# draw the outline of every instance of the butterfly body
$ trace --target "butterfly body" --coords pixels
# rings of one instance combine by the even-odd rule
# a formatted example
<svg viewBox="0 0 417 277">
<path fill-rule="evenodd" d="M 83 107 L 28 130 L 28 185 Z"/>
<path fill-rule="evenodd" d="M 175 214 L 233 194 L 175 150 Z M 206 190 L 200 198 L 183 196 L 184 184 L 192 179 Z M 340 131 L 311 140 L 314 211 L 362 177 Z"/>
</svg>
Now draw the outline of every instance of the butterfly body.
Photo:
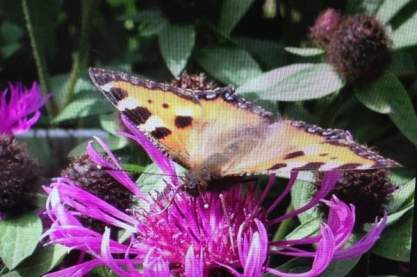
<svg viewBox="0 0 417 277">
<path fill-rule="evenodd" d="M 213 182 L 238 176 L 276 173 L 281 171 L 308 170 L 322 171 L 333 170 L 358 170 L 398 166 L 396 162 L 384 158 L 368 148 L 355 142 L 349 132 L 337 129 L 326 129 L 303 122 L 283 119 L 273 120 L 272 114 L 246 100 L 235 93 L 233 88 L 229 87 L 201 91 L 184 89 L 167 84 L 150 81 L 129 74 L 102 69 L 91 68 L 90 76 L 97 88 L 126 116 L 161 149 L 176 161 L 189 170 L 185 178 L 185 186 L 191 190 L 211 187 Z"/>
</svg>

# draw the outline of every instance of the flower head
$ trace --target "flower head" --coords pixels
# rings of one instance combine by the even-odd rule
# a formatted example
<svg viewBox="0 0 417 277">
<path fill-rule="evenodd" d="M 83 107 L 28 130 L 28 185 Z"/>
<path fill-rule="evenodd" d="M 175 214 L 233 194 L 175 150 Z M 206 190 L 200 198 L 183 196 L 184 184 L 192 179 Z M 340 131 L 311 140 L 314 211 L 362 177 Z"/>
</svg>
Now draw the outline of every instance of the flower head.
<svg viewBox="0 0 417 277">
<path fill-rule="evenodd" d="M 123 211 L 131 207 L 132 203 L 131 194 L 127 189 L 119 185 L 116 180 L 109 175 L 106 171 L 98 166 L 89 159 L 88 155 L 82 155 L 72 160 L 70 164 L 62 171 L 61 176 L 65 177 L 78 184 L 83 188 L 119 209 Z"/>
<path fill-rule="evenodd" d="M 6 135 L 0 135 L 0 216 L 12 216 L 28 210 L 34 207 L 33 194 L 39 187 L 39 175 L 40 169 L 37 163 L 29 157 L 27 151 L 22 145 L 18 144 L 14 138 Z"/>
<path fill-rule="evenodd" d="M 41 114 L 39 110 L 46 102 L 48 97 L 43 97 L 39 87 L 35 82 L 30 89 L 25 88 L 22 84 L 18 83 L 19 84 L 9 84 L 9 88 L 1 92 L 0 93 L 0 134 L 7 134 L 12 135 L 26 132 L 37 122 Z"/>
<path fill-rule="evenodd" d="M 295 277 L 308 276 L 316 276 L 323 272 L 333 259 L 346 258 L 363 253 L 369 249 L 382 230 L 385 221 L 379 222 L 373 230 L 358 243 L 349 248 L 344 247 L 352 232 L 355 220 L 354 207 L 346 204 L 335 198 L 325 202 L 330 210 L 327 221 L 323 223 L 315 235 L 295 240 L 270 241 L 271 233 L 283 220 L 294 217 L 318 204 L 334 186 L 340 174 L 336 172 L 329 172 L 324 176 L 321 187 L 311 201 L 301 208 L 275 218 L 270 218 L 269 214 L 278 206 L 289 193 L 297 178 L 297 173 L 293 173 L 283 193 L 267 208 L 262 205 L 265 198 L 275 182 L 275 177 L 271 176 L 265 189 L 258 195 L 254 185 L 242 185 L 238 183 L 222 192 L 205 191 L 197 196 L 192 196 L 182 190 L 172 162 L 168 159 L 141 133 L 126 118 L 122 118 L 129 131 L 125 135 L 137 141 L 166 175 L 167 185 L 164 193 L 145 195 L 122 169 L 118 161 L 104 144 L 98 140 L 107 153 L 109 159 L 105 159 L 94 149 L 90 143 L 87 150 L 91 160 L 101 166 L 136 198 L 139 206 L 126 211 L 120 211 L 105 201 L 75 185 L 72 181 L 66 178 L 57 178 L 46 190 L 48 194 L 47 213 L 53 222 L 52 226 L 46 233 L 52 243 L 56 243 L 88 253 L 92 259 L 85 262 L 46 276 L 79 276 L 98 266 L 105 265 L 119 276 L 211 276 L 218 272 L 226 272 L 234 276 L 261 276 L 266 272 L 279 276 Z M 282 272 L 269 266 L 269 258 L 273 255 L 283 255 L 293 257 L 309 257 L 313 260 L 311 269 L 307 273 L 299 274 Z M 99 220 L 110 226 L 115 226 L 124 230 L 130 234 L 129 240 L 122 242 L 111 239 L 109 228 L 103 233 L 98 233 L 83 225 L 78 218 L 82 215 Z M 316 245 L 316 250 L 303 250 L 302 245 Z"/>
<path fill-rule="evenodd" d="M 325 48 L 327 47 L 334 33 L 338 28 L 342 21 L 343 17 L 339 12 L 333 9 L 327 9 L 318 16 L 313 26 L 310 30 L 310 38 L 319 46 Z"/>
<path fill-rule="evenodd" d="M 342 78 L 352 83 L 361 84 L 373 81 L 379 78 L 391 62 L 390 48 L 391 42 L 387 35 L 384 26 L 374 17 L 366 15 L 353 15 L 355 16 L 346 17 L 332 36 L 327 49 L 327 60 L 332 65 Z"/>
<path fill-rule="evenodd" d="M 217 84 L 212 81 L 207 80 L 207 76 L 206 75 L 202 73 L 198 74 L 188 74 L 184 72 L 185 73 L 182 73 L 178 79 L 172 79 L 171 84 L 181 88 L 187 89 L 198 90 L 212 90 L 216 88 L 217 88 Z"/>
<path fill-rule="evenodd" d="M 388 176 L 388 171 L 385 169 L 373 169 L 375 170 L 357 171 L 346 171 L 336 184 L 332 192 L 336 196 L 343 201 L 354 205 L 356 209 L 356 218 L 355 227 L 360 229 L 364 223 L 371 223 L 378 217 L 382 217 L 385 211 L 384 207 L 391 198 L 392 194 L 396 189 L 396 186 L 392 184 Z"/>
</svg>

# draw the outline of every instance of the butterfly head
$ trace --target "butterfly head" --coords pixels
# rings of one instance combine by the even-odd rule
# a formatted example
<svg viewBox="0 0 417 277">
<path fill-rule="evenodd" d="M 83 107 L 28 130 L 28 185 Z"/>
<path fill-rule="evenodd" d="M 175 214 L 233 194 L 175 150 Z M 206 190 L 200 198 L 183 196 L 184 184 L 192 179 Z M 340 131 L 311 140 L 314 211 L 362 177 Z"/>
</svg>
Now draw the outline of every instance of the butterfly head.
<svg viewBox="0 0 417 277">
<path fill-rule="evenodd" d="M 198 192 L 205 191 L 207 188 L 212 178 L 210 172 L 209 174 L 209 170 L 203 169 L 199 170 L 191 170 L 185 175 L 184 184 L 185 189 L 192 194 L 198 194 Z"/>
</svg>

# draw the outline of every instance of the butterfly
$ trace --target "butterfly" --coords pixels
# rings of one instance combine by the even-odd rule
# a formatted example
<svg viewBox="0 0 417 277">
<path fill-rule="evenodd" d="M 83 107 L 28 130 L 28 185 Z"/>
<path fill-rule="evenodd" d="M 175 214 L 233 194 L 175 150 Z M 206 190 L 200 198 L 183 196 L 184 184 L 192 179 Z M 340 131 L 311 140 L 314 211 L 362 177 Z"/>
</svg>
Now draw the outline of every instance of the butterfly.
<svg viewBox="0 0 417 277">
<path fill-rule="evenodd" d="M 207 90 L 191 90 L 164 83 L 159 83 L 125 73 L 97 68 L 89 68 L 89 74 L 92 82 L 117 109 L 134 123 L 137 128 L 149 137 L 155 145 L 188 170 L 184 182 L 185 188 L 204 190 L 215 181 L 236 176 L 269 174 L 281 172 L 309 170 L 316 171 L 343 170 L 360 170 L 393 167 L 398 166 L 397 162 L 385 158 L 363 145 L 356 143 L 348 131 L 337 129 L 326 129 L 300 121 L 293 121 L 285 119 L 274 119 L 271 113 L 237 95 L 231 86 Z"/>
</svg>

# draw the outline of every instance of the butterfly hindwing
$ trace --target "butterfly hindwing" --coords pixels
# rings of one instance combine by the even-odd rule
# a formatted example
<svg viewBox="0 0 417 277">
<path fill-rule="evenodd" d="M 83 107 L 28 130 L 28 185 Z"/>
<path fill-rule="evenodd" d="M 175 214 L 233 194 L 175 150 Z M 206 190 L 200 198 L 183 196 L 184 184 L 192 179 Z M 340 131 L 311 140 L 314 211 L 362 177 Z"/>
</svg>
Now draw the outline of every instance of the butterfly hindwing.
<svg viewBox="0 0 417 277">
<path fill-rule="evenodd" d="M 259 138 L 258 143 L 247 153 L 242 153 L 242 157 L 224 167 L 223 174 L 228 175 L 251 174 L 269 173 L 278 172 L 286 172 L 296 170 L 310 170 L 317 171 L 340 170 L 358 170 L 393 167 L 399 165 L 395 162 L 384 158 L 375 152 L 366 147 L 355 142 L 349 132 L 337 129 L 326 129 L 298 121 L 282 120 L 274 123 L 268 126 Z"/>
</svg>

